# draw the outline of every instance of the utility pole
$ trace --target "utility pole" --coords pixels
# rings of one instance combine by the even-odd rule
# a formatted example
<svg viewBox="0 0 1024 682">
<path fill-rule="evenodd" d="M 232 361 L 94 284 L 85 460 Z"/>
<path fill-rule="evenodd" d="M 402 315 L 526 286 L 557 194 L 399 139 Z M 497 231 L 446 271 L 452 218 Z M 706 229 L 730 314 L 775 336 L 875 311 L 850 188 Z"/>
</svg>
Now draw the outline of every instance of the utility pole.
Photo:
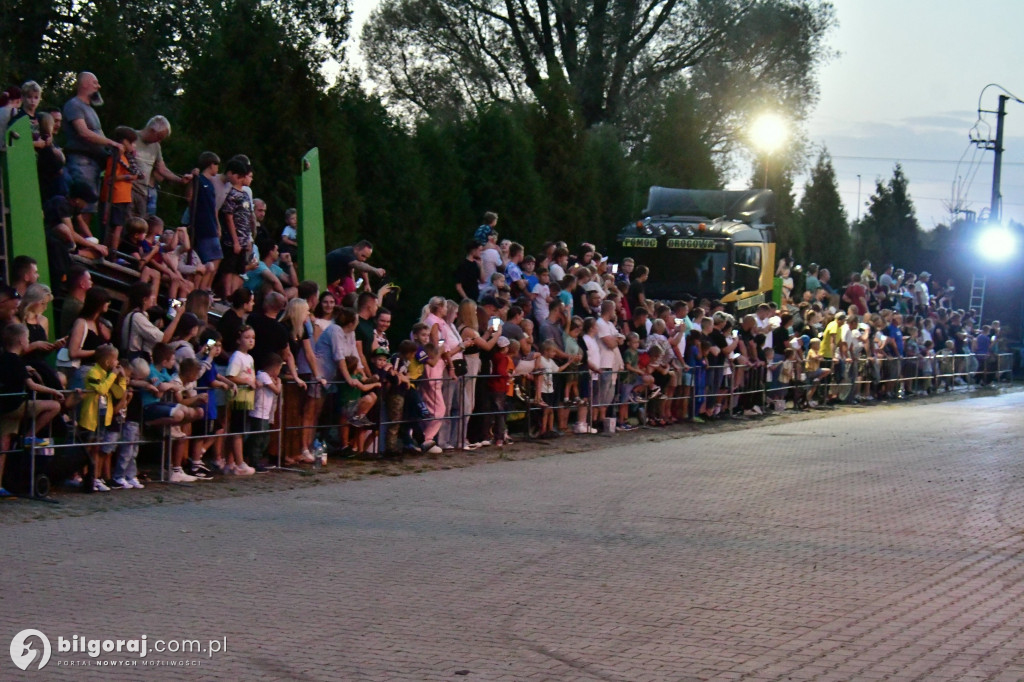
<svg viewBox="0 0 1024 682">
<path fill-rule="evenodd" d="M 998 98 L 998 106 L 996 111 L 979 109 L 979 116 L 983 113 L 996 114 L 997 118 L 995 139 L 982 139 L 971 136 L 971 142 L 982 149 L 994 151 L 993 177 L 988 221 L 992 223 L 998 223 L 1001 219 L 1002 198 L 1001 193 L 1001 171 L 1002 155 L 1004 150 L 1003 145 L 1004 120 L 1006 115 L 1006 102 L 1011 99 L 1022 101 L 1010 95 L 1002 94 Z"/>
<path fill-rule="evenodd" d="M 999 95 L 998 102 L 996 136 L 994 143 L 994 159 L 992 189 L 989 214 L 991 223 L 999 223 L 1001 219 L 1001 165 L 1003 149 L 1003 134 L 1006 102 L 1010 98 L 1006 95 Z"/>
<path fill-rule="evenodd" d="M 999 182 L 1002 176 L 1002 122 L 1007 116 L 1007 100 L 1011 98 L 1006 95 L 999 95 L 999 107 L 995 114 L 995 145 L 992 149 L 995 153 L 995 161 L 992 165 L 992 199 L 988 206 L 988 217 L 993 222 L 998 222 L 1002 214 L 1002 196 L 999 189 Z"/>
</svg>

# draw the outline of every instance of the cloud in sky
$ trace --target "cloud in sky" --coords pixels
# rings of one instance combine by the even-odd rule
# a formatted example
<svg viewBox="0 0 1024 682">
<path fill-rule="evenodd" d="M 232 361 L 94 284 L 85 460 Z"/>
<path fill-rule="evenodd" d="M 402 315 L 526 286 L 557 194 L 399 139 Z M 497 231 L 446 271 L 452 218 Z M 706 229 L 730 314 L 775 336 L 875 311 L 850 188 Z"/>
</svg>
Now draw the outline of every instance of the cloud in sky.
<svg viewBox="0 0 1024 682">
<path fill-rule="evenodd" d="M 1019 74 L 1020 49 L 1017 32 L 1024 19 L 1024 4 L 1014 0 L 992 0 L 984 6 L 984 15 L 1001 19 L 984 23 L 984 33 L 974 28 L 981 5 L 963 0 L 948 0 L 938 3 L 927 0 L 833 0 L 840 24 L 830 43 L 841 54 L 820 71 L 821 98 L 805 129 L 813 143 L 826 144 L 833 155 L 841 192 L 852 218 L 857 212 L 857 174 L 861 176 L 861 201 L 866 201 L 876 177 L 890 177 L 894 162 L 902 159 L 920 222 L 927 229 L 949 219 L 945 205 L 958 178 L 974 177 L 965 199 L 975 211 L 989 206 L 994 153 L 968 146 L 968 134 L 978 118 L 977 107 L 995 109 L 998 90 L 989 88 L 978 102 L 984 86 L 995 82 L 1024 95 L 1024 81 Z M 1024 222 L 1024 105 L 1009 103 L 1005 125 L 1002 188 L 1004 216 Z M 983 119 L 991 126 L 979 128 L 983 137 L 995 136 L 995 116 L 987 113 Z M 956 167 L 965 151 L 978 163 Z"/>
</svg>

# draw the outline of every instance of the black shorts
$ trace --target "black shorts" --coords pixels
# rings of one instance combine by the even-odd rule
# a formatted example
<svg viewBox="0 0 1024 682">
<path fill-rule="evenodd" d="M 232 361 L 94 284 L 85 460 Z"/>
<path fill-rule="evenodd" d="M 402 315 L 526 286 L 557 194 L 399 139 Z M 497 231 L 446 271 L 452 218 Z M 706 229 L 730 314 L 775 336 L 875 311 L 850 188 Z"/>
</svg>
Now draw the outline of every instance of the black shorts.
<svg viewBox="0 0 1024 682">
<path fill-rule="evenodd" d="M 232 434 L 240 434 L 245 433 L 252 429 L 256 421 L 255 419 L 249 417 L 247 411 L 243 408 L 232 408 L 230 413 L 229 430 Z"/>
<path fill-rule="evenodd" d="M 111 204 L 110 211 L 109 225 L 114 226 L 123 227 L 129 215 L 131 204 Z"/>
<path fill-rule="evenodd" d="M 252 251 L 243 247 L 240 253 L 235 254 L 232 246 L 228 245 L 222 243 L 223 257 L 219 266 L 219 273 L 243 276 L 246 272 L 246 268 Z"/>
<path fill-rule="evenodd" d="M 557 373 L 552 376 L 552 381 L 554 390 L 551 395 L 551 400 L 548 400 L 545 396 L 545 402 L 552 406 L 561 405 L 565 394 L 565 389 L 567 382 L 567 377 L 563 374 Z M 547 396 L 549 394 L 543 394 Z"/>
</svg>

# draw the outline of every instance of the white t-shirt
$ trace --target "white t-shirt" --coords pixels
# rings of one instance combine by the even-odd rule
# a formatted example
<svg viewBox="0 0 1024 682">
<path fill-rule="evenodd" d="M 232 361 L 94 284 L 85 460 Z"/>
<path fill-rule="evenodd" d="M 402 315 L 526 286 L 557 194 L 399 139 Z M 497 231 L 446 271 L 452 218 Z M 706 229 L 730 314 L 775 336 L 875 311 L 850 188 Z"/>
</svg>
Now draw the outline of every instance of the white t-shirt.
<svg viewBox="0 0 1024 682">
<path fill-rule="evenodd" d="M 541 376 L 541 392 L 545 394 L 554 392 L 554 388 L 553 373 L 558 372 L 558 363 L 551 359 L 541 356 L 538 361 L 544 372 Z"/>
<path fill-rule="evenodd" d="M 843 338 L 849 349 L 850 355 L 853 357 L 858 357 L 861 353 L 863 346 L 860 333 L 856 327 L 852 328 L 848 325 L 844 325 L 845 332 Z"/>
<path fill-rule="evenodd" d="M 499 250 L 487 248 L 482 251 L 481 256 L 481 262 L 482 282 L 489 284 L 491 276 L 496 272 L 502 270 L 502 259 Z"/>
<path fill-rule="evenodd" d="M 549 285 L 538 283 L 531 292 L 535 297 L 532 302 L 535 313 L 535 318 L 541 320 L 547 319 L 549 315 L 549 305 L 550 289 Z"/>
<path fill-rule="evenodd" d="M 922 281 L 918 281 L 915 286 L 914 294 L 917 305 L 922 306 L 927 306 L 929 302 L 929 291 L 927 283 Z"/>
<path fill-rule="evenodd" d="M 226 372 L 226 376 L 232 377 L 246 375 L 255 376 L 254 371 L 254 360 L 250 354 L 235 350 L 230 356 Z"/>
<path fill-rule="evenodd" d="M 534 352 L 526 356 L 521 357 L 516 363 L 514 370 L 514 374 L 517 376 L 528 376 L 538 369 L 537 364 L 537 358 L 540 357 L 538 353 Z"/>
<path fill-rule="evenodd" d="M 601 344 L 600 340 L 588 334 L 581 336 L 587 350 L 588 362 L 592 378 L 597 378 L 598 373 L 593 370 L 601 367 L 600 359 L 601 351 Z"/>
<path fill-rule="evenodd" d="M 772 334 L 773 330 L 771 318 L 765 318 L 763 319 L 755 315 L 756 325 L 757 331 L 765 336 L 765 340 L 764 347 L 769 347 L 773 345 L 773 341 Z"/>
<path fill-rule="evenodd" d="M 230 357 L 225 375 L 228 377 L 240 377 L 255 378 L 254 361 L 251 355 L 238 351 L 234 351 Z"/>
<path fill-rule="evenodd" d="M 282 231 L 282 237 L 290 239 L 297 242 L 297 232 L 296 228 L 290 225 L 286 225 Z"/>
<path fill-rule="evenodd" d="M 561 283 L 561 281 L 565 276 L 565 271 L 561 266 L 554 262 L 552 262 L 548 267 L 550 275 L 550 281 Z"/>
<path fill-rule="evenodd" d="M 277 398 L 277 394 L 269 387 L 273 385 L 273 379 L 263 370 L 257 372 L 255 377 L 257 386 L 254 401 L 254 407 L 250 410 L 249 414 L 252 418 L 270 420 L 276 409 Z"/>
<path fill-rule="evenodd" d="M 687 334 L 685 333 L 679 335 L 679 339 L 676 343 L 672 345 L 675 350 L 669 357 L 681 363 L 685 357 L 686 341 Z"/>
<path fill-rule="evenodd" d="M 602 369 L 610 369 L 615 371 L 619 371 L 623 369 L 623 365 L 620 352 L 617 346 L 609 349 L 604 340 L 608 336 L 617 337 L 619 333 L 613 323 L 602 318 L 596 319 L 598 342 L 600 350 L 600 360 L 599 367 Z"/>
</svg>

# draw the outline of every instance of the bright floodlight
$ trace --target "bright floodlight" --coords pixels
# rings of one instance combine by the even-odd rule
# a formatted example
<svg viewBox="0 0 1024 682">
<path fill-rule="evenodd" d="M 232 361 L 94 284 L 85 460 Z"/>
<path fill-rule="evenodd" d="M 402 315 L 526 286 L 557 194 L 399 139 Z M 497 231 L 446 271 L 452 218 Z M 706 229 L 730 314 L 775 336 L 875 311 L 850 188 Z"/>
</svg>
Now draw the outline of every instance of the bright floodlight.
<svg viewBox="0 0 1024 682">
<path fill-rule="evenodd" d="M 757 117 L 751 125 L 750 136 L 752 143 L 763 152 L 770 154 L 782 147 L 788 138 L 788 127 L 785 120 L 779 115 L 772 113 L 764 113 Z"/>
<path fill-rule="evenodd" d="M 1015 256 L 1017 249 L 1017 240 L 1015 234 L 1004 225 L 994 225 L 983 229 L 979 235 L 977 243 L 977 250 L 983 258 L 993 261 L 1005 261 Z"/>
</svg>

